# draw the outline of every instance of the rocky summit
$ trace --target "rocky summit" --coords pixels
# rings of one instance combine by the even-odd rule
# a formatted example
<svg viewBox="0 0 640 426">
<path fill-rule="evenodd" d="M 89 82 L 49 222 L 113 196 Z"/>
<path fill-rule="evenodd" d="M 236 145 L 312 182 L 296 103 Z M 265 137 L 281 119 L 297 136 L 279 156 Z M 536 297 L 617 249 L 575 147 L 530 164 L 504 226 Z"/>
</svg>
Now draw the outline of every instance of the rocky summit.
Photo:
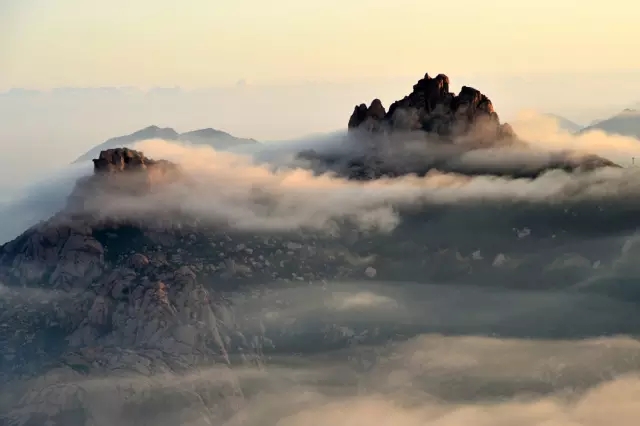
<svg viewBox="0 0 640 426">
<path fill-rule="evenodd" d="M 498 116 L 489 98 L 474 88 L 463 86 L 458 96 L 449 91 L 449 79 L 444 73 L 432 78 L 428 73 L 414 85 L 411 93 L 400 100 L 393 102 L 387 112 L 379 99 L 374 99 L 368 107 L 364 104 L 357 105 L 348 122 L 348 129 L 360 128 L 372 131 L 394 131 L 402 130 L 409 131 L 422 130 L 446 139 L 450 139 L 473 133 L 477 141 L 494 144 L 498 142 L 512 143 L 515 139 L 515 134 L 509 124 L 501 124 Z"/>
<path fill-rule="evenodd" d="M 347 147 L 338 153 L 311 149 L 301 152 L 298 157 L 309 162 L 315 168 L 323 172 L 328 171 L 350 179 L 364 180 L 400 177 L 413 174 L 423 176 L 432 171 L 474 176 L 487 175 L 515 178 L 534 178 L 550 170 L 557 169 L 569 172 L 580 171 L 590 171 L 598 168 L 619 166 L 608 159 L 586 153 L 563 150 L 541 153 L 536 151 L 533 145 L 519 138 L 509 124 L 501 122 L 490 99 L 478 90 L 464 85 L 457 95 L 449 91 L 449 78 L 442 73 L 433 78 L 427 74 L 414 85 L 411 94 L 391 104 L 387 112 L 379 99 L 374 99 L 369 106 L 362 104 L 356 106 L 348 122 Z M 496 148 L 512 156 L 508 161 L 498 161 L 496 154 Z"/>
<path fill-rule="evenodd" d="M 107 203 L 107 198 L 122 195 L 134 196 L 146 193 L 153 188 L 172 182 L 179 178 L 184 178 L 176 164 L 166 160 L 153 160 L 148 158 L 141 152 L 126 148 L 116 148 L 101 151 L 97 159 L 93 159 L 94 169 L 94 174 L 76 182 L 75 188 L 69 197 L 66 210 L 67 215 L 73 213 L 85 216 L 91 213 L 95 216 L 100 214 L 99 207 L 95 207 L 100 203 Z"/>
</svg>

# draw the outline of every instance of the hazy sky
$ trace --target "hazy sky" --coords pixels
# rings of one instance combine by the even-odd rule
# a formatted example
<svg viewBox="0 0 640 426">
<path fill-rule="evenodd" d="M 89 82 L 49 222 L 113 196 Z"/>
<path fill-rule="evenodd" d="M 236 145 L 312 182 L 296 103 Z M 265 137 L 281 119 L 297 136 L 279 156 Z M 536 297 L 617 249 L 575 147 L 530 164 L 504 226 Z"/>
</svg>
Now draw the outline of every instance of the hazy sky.
<svg viewBox="0 0 640 426">
<path fill-rule="evenodd" d="M 341 81 L 370 77 L 415 75 L 418 70 L 491 73 L 586 72 L 640 69 L 640 57 L 636 53 L 640 36 L 640 5 L 628 0 L 485 0 L 430 1 L 420 0 L 180 0 L 0 0 L 0 91 L 15 87 L 96 86 L 111 85 L 203 87 L 233 84 L 242 78 L 252 83 L 277 83 L 308 80 Z"/>
<path fill-rule="evenodd" d="M 408 93 L 424 72 L 449 74 L 454 91 L 462 85 L 476 86 L 491 98 L 502 119 L 511 120 L 522 108 L 557 113 L 586 125 L 592 119 L 605 117 L 640 101 L 639 5 L 629 0 L 484 0 L 431 1 L 417 0 L 0 0 L 0 146 L 9 147 L 0 159 L 0 169 L 12 171 L 14 179 L 0 182 L 0 192 L 65 164 L 108 138 L 129 133 L 152 124 L 184 131 L 212 126 L 239 136 L 263 140 L 292 138 L 310 133 L 344 129 L 355 104 L 381 98 L 386 105 Z M 97 87 L 102 86 L 216 88 L 211 90 L 143 93 L 56 91 L 49 95 L 1 94 L 13 88 Z"/>
</svg>

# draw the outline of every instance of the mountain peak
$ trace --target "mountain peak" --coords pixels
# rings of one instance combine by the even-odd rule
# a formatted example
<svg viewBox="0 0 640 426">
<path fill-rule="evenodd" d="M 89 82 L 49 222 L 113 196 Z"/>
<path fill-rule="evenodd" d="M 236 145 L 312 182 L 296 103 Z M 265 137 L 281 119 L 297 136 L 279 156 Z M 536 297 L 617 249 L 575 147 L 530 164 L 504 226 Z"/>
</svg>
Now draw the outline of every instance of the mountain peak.
<svg viewBox="0 0 640 426">
<path fill-rule="evenodd" d="M 225 149 L 244 144 L 254 144 L 258 142 L 254 139 L 238 138 L 224 131 L 212 128 L 207 128 L 194 130 L 180 134 L 178 140 L 185 141 L 196 144 L 203 144 L 212 146 L 215 149 Z"/>
<path fill-rule="evenodd" d="M 179 134 L 172 128 L 162 128 L 156 125 L 151 125 L 135 132 L 128 136 L 143 137 L 156 137 L 170 140 L 174 140 L 178 138 Z"/>
<path fill-rule="evenodd" d="M 474 151 L 505 147 L 525 150 L 530 149 L 530 145 L 518 137 L 508 123 L 501 123 L 490 99 L 478 90 L 464 85 L 457 95 L 449 91 L 449 78 L 442 73 L 433 78 L 426 74 L 414 86 L 410 94 L 391 104 L 387 112 L 379 99 L 374 99 L 369 106 L 363 103 L 356 106 L 347 124 L 352 136 L 349 141 L 355 141 L 348 154 L 339 154 L 306 150 L 298 154 L 298 158 L 308 161 L 320 168 L 351 179 L 363 180 L 413 175 L 424 176 L 433 170 L 474 176 L 487 175 L 534 178 L 551 169 L 574 171 L 590 170 L 601 167 L 619 167 L 612 162 L 602 157 L 568 152 L 553 152 L 542 162 L 526 165 L 518 161 L 499 165 L 489 160 L 465 161 L 460 157 Z"/>
<path fill-rule="evenodd" d="M 444 73 L 432 78 L 428 73 L 414 85 L 411 93 L 403 98 L 391 104 L 387 112 L 379 99 L 374 99 L 368 108 L 365 104 L 356 105 L 348 123 L 349 130 L 358 128 L 373 131 L 424 131 L 440 138 L 449 139 L 473 133 L 474 138 L 481 142 L 494 144 L 498 141 L 514 142 L 516 138 L 509 124 L 501 124 L 490 99 L 475 88 L 464 85 L 458 95 L 449 92 L 449 79 Z"/>
<path fill-rule="evenodd" d="M 208 127 L 210 128 L 205 128 L 182 133 L 181 136 L 194 135 L 194 136 L 207 137 L 231 136 L 229 133 L 216 129 Z"/>
<path fill-rule="evenodd" d="M 638 110 L 631 108 L 627 108 L 619 113 L 609 118 L 597 122 L 581 130 L 580 133 L 585 133 L 593 130 L 597 130 L 612 134 L 631 137 L 640 139 L 640 113 Z"/>
</svg>

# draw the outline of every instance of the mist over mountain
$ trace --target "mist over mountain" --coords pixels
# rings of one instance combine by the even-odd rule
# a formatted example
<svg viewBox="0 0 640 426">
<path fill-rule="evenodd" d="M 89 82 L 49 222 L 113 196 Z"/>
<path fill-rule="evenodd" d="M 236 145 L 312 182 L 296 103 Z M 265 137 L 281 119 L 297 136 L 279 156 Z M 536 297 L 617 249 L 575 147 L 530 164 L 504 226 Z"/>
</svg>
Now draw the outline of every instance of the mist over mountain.
<svg viewBox="0 0 640 426">
<path fill-rule="evenodd" d="M 44 179 L 93 147 L 115 136 L 126 135 L 151 124 L 173 128 L 180 132 L 211 127 L 225 131 L 238 138 L 253 138 L 260 141 L 282 141 L 313 133 L 323 133 L 342 129 L 356 102 L 378 98 L 387 106 L 401 94 L 405 94 L 417 80 L 415 72 L 385 77 L 365 77 L 328 81 L 296 81 L 281 84 L 249 81 L 243 88 L 235 85 L 216 87 L 146 89 L 142 87 L 72 87 L 47 90 L 15 89 L 0 94 L 0 139 L 12 145 L 0 159 L 0 167 L 14 178 L 0 182 L 0 195 L 19 192 L 16 187 Z M 639 83 L 638 72 L 584 72 L 578 79 L 573 73 L 533 74 L 493 73 L 460 69 L 449 75 L 457 92 L 462 84 L 481 89 L 491 97 L 503 121 L 512 122 L 520 110 L 550 111 L 584 124 L 597 117 L 608 117 L 637 101 Z"/>
<path fill-rule="evenodd" d="M 545 115 L 557 121 L 558 127 L 563 130 L 565 130 L 571 133 L 576 132 L 580 130 L 585 126 L 583 126 L 557 114 L 548 113 L 543 115 Z"/>
<path fill-rule="evenodd" d="M 299 157 L 310 162 L 324 171 L 331 171 L 350 178 L 363 179 L 404 176 L 410 174 L 425 175 L 433 170 L 471 175 L 491 175 L 517 177 L 535 177 L 549 170 L 560 169 L 569 171 L 618 166 L 610 160 L 588 152 L 586 147 L 570 150 L 557 147 L 542 153 L 535 151 L 535 147 L 518 136 L 509 123 L 502 123 L 489 98 L 476 89 L 463 85 L 458 95 L 449 91 L 450 80 L 446 75 L 440 74 L 433 78 L 427 74 L 414 85 L 411 93 L 403 98 L 392 103 L 387 111 L 377 97 L 369 105 L 361 104 L 356 106 L 348 122 L 349 131 L 354 135 L 347 154 L 344 149 L 339 152 L 320 152 L 310 149 L 301 153 Z M 509 153 L 510 158 L 506 161 L 496 155 L 495 150 L 501 150 Z"/>
<path fill-rule="evenodd" d="M 132 147 L 136 143 L 144 140 L 159 139 L 170 141 L 178 141 L 190 143 L 196 145 L 205 145 L 220 150 L 224 150 L 246 144 L 254 144 L 259 143 L 253 139 L 237 138 L 225 132 L 210 128 L 202 129 L 186 132 L 181 134 L 170 128 L 163 128 L 153 125 L 137 131 L 131 134 L 112 138 L 93 148 L 84 154 L 77 158 L 74 162 L 88 161 L 94 158 L 103 150 L 122 147 Z"/>
<path fill-rule="evenodd" d="M 276 144 L 254 144 L 245 152 L 229 152 L 204 143 L 185 144 L 175 130 L 156 128 L 104 150 L 94 155 L 92 168 L 81 167 L 32 190 L 10 211 L 15 217 L 30 211 L 35 222 L 0 247 L 0 425 L 151 425 L 300 426 L 317 425 L 436 426 L 573 424 L 591 426 L 634 424 L 640 413 L 635 395 L 640 389 L 639 250 L 640 176 L 637 168 L 620 167 L 624 158 L 640 154 L 640 147 L 634 139 L 597 132 L 573 135 L 559 128 L 557 121 L 543 115 L 505 125 L 487 95 L 469 86 L 450 93 L 445 76 L 423 79 L 386 111 L 380 100 L 356 106 L 345 130 Z M 206 129 L 188 137 L 217 137 L 216 130 Z M 5 229 L 16 225 L 0 219 Z"/>
<path fill-rule="evenodd" d="M 607 119 L 601 120 L 579 131 L 583 133 L 591 131 L 601 131 L 612 134 L 627 136 L 640 139 L 640 112 L 634 109 L 626 109 L 621 112 Z"/>
</svg>

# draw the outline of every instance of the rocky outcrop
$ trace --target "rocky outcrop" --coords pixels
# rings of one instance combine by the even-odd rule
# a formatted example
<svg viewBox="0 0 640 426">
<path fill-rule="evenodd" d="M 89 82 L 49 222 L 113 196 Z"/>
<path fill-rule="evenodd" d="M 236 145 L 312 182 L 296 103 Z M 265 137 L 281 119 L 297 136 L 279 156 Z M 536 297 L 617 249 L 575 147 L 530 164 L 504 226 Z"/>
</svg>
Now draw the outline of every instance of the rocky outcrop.
<svg viewBox="0 0 640 426">
<path fill-rule="evenodd" d="M 142 152 L 126 148 L 117 148 L 101 151 L 97 159 L 93 159 L 95 176 L 93 179 L 96 180 L 105 175 L 110 173 L 116 176 L 130 176 L 130 174 L 126 175 L 117 175 L 113 172 L 139 172 L 150 181 L 160 176 L 166 176 L 173 173 L 175 178 L 179 172 L 178 165 L 166 160 L 154 160 L 146 157 Z"/>
<path fill-rule="evenodd" d="M 509 124 L 501 124 L 498 116 L 489 98 L 476 89 L 464 85 L 458 95 L 449 92 L 449 78 L 442 73 L 433 78 L 427 74 L 413 86 L 412 93 L 391 104 L 387 112 L 379 99 L 373 100 L 368 108 L 365 103 L 356 106 L 348 124 L 349 130 L 358 128 L 374 131 L 386 130 L 391 131 L 398 130 L 411 131 L 422 130 L 446 139 L 450 139 L 473 133 L 478 141 L 486 143 L 511 142 L 515 141 L 515 135 Z"/>
<path fill-rule="evenodd" d="M 101 151 L 98 158 L 93 160 L 94 166 L 94 171 L 97 173 L 120 171 L 128 171 L 144 169 L 148 166 L 152 166 L 157 163 L 145 157 L 141 152 L 126 148 L 115 148 L 117 149 L 112 149 Z"/>
<path fill-rule="evenodd" d="M 141 152 L 126 148 L 118 148 L 101 151 L 98 158 L 94 159 L 94 174 L 78 181 L 68 200 L 66 213 L 85 214 L 90 210 L 90 206 L 105 202 L 106 197 L 121 195 L 137 195 L 146 193 L 152 189 L 175 181 L 184 177 L 176 164 L 166 160 L 154 160 L 147 157 Z"/>
</svg>

